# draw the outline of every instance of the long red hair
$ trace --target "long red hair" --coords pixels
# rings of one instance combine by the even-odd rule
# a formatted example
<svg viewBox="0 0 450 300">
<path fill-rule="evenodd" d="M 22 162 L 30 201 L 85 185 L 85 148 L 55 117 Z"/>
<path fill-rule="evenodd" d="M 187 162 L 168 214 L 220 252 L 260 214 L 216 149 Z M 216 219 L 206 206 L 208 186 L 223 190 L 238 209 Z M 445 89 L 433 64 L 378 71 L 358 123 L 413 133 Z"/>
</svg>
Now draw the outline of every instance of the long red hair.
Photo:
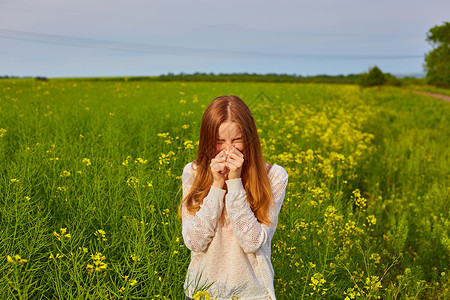
<svg viewBox="0 0 450 300">
<path fill-rule="evenodd" d="M 235 95 L 217 97 L 211 102 L 205 111 L 202 118 L 198 148 L 197 159 L 192 162 L 196 168 L 196 174 L 190 191 L 181 202 L 179 208 L 180 216 L 183 203 L 186 202 L 186 206 L 188 211 L 193 214 L 199 210 L 213 183 L 213 176 L 210 167 L 211 159 L 216 156 L 216 142 L 219 128 L 222 123 L 229 121 L 237 123 L 241 131 L 243 139 L 244 147 L 243 151 L 244 157 L 244 161 L 241 173 L 241 179 L 247 196 L 247 200 L 252 210 L 259 222 L 268 225 L 272 223 L 270 220 L 270 209 L 273 202 L 273 197 L 269 179 L 267 175 L 272 165 L 267 166 L 263 158 L 259 137 L 253 116 L 245 102 Z"/>
</svg>

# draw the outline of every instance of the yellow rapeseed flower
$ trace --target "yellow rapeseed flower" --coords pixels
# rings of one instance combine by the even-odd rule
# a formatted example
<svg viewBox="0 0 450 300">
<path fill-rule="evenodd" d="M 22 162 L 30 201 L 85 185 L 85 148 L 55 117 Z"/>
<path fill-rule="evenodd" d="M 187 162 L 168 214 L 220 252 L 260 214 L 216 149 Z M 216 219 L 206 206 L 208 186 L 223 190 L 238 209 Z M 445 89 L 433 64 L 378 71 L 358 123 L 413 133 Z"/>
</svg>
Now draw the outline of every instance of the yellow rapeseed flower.
<svg viewBox="0 0 450 300">
<path fill-rule="evenodd" d="M 106 234 L 106 232 L 104 230 L 100 229 L 98 230 L 97 230 L 94 234 L 97 238 L 100 242 L 100 240 L 103 241 L 107 241 Z"/>
<path fill-rule="evenodd" d="M 130 286 L 134 286 L 138 281 L 134 279 L 129 281 Z"/>
<path fill-rule="evenodd" d="M 71 173 L 69 171 L 65 170 L 60 174 L 60 177 L 67 177 L 71 175 Z"/>
<path fill-rule="evenodd" d="M 83 158 L 82 163 L 83 163 L 87 166 L 91 166 L 92 164 L 90 160 L 91 159 L 85 158 Z"/>
</svg>

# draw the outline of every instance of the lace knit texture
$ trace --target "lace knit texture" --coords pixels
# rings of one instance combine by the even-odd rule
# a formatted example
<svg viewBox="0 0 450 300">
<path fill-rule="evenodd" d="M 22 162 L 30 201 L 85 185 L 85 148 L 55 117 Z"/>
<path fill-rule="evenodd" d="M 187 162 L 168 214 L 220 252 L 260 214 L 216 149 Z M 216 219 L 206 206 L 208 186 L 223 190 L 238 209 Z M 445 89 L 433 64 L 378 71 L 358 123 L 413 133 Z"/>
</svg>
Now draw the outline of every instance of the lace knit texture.
<svg viewBox="0 0 450 300">
<path fill-rule="evenodd" d="M 191 261 L 188 269 L 184 286 L 187 296 L 192 297 L 196 290 L 208 291 L 213 298 L 220 300 L 230 299 L 234 296 L 238 296 L 240 300 L 276 300 L 273 285 L 274 273 L 271 261 L 271 241 L 277 225 L 278 215 L 282 205 L 288 180 L 288 175 L 284 168 L 274 163 L 268 174 L 275 202 L 275 209 L 271 209 L 270 217 L 273 225 L 267 226 L 258 222 L 248 203 L 245 190 L 242 184 L 241 178 L 233 179 L 225 181 L 228 191 L 212 186 L 199 209 L 194 216 L 187 211 L 184 203 L 182 207 L 182 234 L 186 247 L 191 250 Z M 190 192 L 195 175 L 195 170 L 192 163 L 188 163 L 184 168 L 182 176 L 183 198 Z M 220 220 L 224 210 L 224 221 Z"/>
</svg>

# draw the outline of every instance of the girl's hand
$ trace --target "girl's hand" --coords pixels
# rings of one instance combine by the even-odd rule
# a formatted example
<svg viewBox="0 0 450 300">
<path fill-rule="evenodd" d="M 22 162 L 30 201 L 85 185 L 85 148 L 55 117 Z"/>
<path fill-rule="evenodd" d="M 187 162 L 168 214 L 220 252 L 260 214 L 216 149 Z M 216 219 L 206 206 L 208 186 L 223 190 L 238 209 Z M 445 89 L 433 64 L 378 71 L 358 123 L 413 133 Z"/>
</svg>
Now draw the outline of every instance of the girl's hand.
<svg viewBox="0 0 450 300">
<path fill-rule="evenodd" d="M 211 160 L 210 167 L 213 177 L 214 182 L 213 185 L 219 188 L 222 188 L 227 177 L 227 175 L 229 171 L 226 166 L 226 163 L 227 155 L 225 150 L 223 150 L 217 154 L 216 157 Z"/>
<path fill-rule="evenodd" d="M 233 179 L 240 178 L 241 174 L 242 167 L 244 160 L 244 156 L 238 149 L 233 146 L 232 147 L 228 154 L 225 165 L 229 170 L 228 177 L 228 179 Z"/>
</svg>

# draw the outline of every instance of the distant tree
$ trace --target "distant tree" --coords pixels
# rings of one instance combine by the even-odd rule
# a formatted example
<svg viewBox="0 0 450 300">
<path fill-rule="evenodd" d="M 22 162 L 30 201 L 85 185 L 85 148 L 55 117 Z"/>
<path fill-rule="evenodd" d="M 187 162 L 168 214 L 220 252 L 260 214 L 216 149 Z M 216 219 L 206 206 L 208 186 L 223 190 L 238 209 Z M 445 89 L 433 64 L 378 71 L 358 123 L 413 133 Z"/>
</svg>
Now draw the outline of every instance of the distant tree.
<svg viewBox="0 0 450 300">
<path fill-rule="evenodd" d="M 431 28 L 427 34 L 427 41 L 435 48 L 427 54 L 426 54 L 424 67 L 427 72 L 426 77 L 428 83 L 443 87 L 450 87 L 450 23 L 445 21 L 443 25 Z"/>
<path fill-rule="evenodd" d="M 386 78 L 382 71 L 376 66 L 374 66 L 368 73 L 364 73 L 360 75 L 358 82 L 358 84 L 364 87 L 375 86 L 382 85 L 386 82 Z"/>
</svg>

